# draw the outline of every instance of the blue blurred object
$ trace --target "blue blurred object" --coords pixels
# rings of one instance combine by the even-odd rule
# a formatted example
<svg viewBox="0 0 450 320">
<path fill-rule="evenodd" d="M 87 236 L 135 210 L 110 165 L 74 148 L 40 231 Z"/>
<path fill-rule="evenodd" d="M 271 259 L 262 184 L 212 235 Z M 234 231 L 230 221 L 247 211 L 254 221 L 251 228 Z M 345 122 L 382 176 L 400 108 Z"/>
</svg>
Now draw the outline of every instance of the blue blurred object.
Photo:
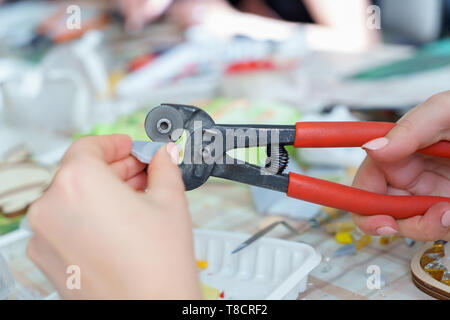
<svg viewBox="0 0 450 320">
<path fill-rule="evenodd" d="M 375 3 L 381 8 L 381 25 L 384 38 L 392 42 L 413 45 L 422 45 L 438 39 L 442 35 L 445 12 L 445 6 L 448 0 L 398 0 L 394 1 L 390 0 L 379 0 Z"/>
<path fill-rule="evenodd" d="M 446 38 L 429 44 L 422 47 L 413 57 L 391 62 L 390 63 L 368 69 L 351 76 L 350 79 L 355 80 L 382 80 L 390 77 L 411 75 L 412 74 L 438 69 L 450 65 L 450 38 Z"/>
<path fill-rule="evenodd" d="M 450 31 L 450 0 L 446 0 L 445 5 L 445 10 L 446 12 L 445 19 L 444 23 L 447 30 L 448 31 Z"/>
</svg>

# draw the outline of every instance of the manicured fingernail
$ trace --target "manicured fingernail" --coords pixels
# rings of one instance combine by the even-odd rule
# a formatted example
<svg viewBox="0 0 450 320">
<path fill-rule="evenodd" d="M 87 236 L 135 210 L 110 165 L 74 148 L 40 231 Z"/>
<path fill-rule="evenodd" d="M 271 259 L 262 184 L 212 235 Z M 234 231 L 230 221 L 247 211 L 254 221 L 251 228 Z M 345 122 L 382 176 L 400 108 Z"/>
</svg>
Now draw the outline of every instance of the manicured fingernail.
<svg viewBox="0 0 450 320">
<path fill-rule="evenodd" d="M 386 236 L 396 234 L 397 232 L 398 231 L 388 226 L 383 226 L 385 227 L 380 227 L 376 229 L 377 234 L 382 236 Z"/>
<path fill-rule="evenodd" d="M 378 138 L 370 141 L 363 145 L 362 148 L 374 151 L 377 150 L 379 150 L 385 147 L 389 142 L 389 140 L 388 139 L 383 137 L 384 138 Z"/>
<path fill-rule="evenodd" d="M 446 211 L 443 215 L 441 219 L 441 223 L 443 227 L 448 228 L 446 227 L 450 227 L 450 210 L 448 211 Z"/>
<path fill-rule="evenodd" d="M 179 158 L 179 154 L 180 150 L 178 146 L 172 142 L 171 142 L 167 144 L 166 149 L 171 158 L 171 159 L 173 163 L 178 165 Z"/>
</svg>

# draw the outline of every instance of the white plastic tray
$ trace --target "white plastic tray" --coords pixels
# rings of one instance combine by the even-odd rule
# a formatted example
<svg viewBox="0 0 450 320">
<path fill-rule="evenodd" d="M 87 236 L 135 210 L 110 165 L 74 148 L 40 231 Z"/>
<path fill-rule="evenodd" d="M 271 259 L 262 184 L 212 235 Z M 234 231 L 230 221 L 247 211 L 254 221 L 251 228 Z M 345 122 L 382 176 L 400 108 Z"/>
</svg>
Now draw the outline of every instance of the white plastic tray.
<svg viewBox="0 0 450 320">
<path fill-rule="evenodd" d="M 200 280 L 210 286 L 224 292 L 224 299 L 261 299 L 278 300 L 282 299 L 289 300 L 296 299 L 298 294 L 306 290 L 308 274 L 320 263 L 321 255 L 310 246 L 302 243 L 270 238 L 262 238 L 235 254 L 230 254 L 234 248 L 249 237 L 249 235 L 236 233 L 194 229 L 194 238 L 196 260 L 204 260 L 208 262 L 208 267 L 200 273 Z"/>
<path fill-rule="evenodd" d="M 0 253 L 6 260 L 11 268 L 14 264 L 15 284 L 10 291 L 9 299 L 30 300 L 49 300 L 60 299 L 45 277 L 26 256 L 26 247 L 28 240 L 32 234 L 31 232 L 23 229 L 18 229 L 0 237 Z M 38 291 L 32 283 L 39 285 L 37 286 L 44 285 Z"/>
<path fill-rule="evenodd" d="M 194 243 L 196 259 L 208 261 L 208 267 L 200 273 L 200 281 L 224 292 L 224 299 L 271 299 L 275 300 L 284 299 L 296 299 L 298 294 L 306 290 L 308 274 L 320 263 L 321 257 L 311 246 L 301 243 L 265 237 L 260 239 L 246 248 L 235 254 L 231 254 L 232 250 L 243 241 L 247 239 L 250 235 L 231 232 L 226 232 L 198 229 L 194 229 Z M 0 252 L 4 254 L 6 259 L 17 254 L 25 256 L 25 244 L 32 233 L 21 229 L 0 237 Z M 48 299 L 58 299 L 56 292 L 41 298 Z M 14 245 L 19 245 L 18 249 L 13 249 Z"/>
</svg>

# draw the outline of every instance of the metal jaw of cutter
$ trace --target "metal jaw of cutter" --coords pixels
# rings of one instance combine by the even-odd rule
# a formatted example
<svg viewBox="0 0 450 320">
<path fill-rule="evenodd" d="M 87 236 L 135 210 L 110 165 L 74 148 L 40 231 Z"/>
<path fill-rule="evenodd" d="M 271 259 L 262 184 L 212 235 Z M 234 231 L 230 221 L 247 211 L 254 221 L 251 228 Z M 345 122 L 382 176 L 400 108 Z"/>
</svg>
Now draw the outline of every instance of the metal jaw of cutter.
<svg viewBox="0 0 450 320">
<path fill-rule="evenodd" d="M 145 129 L 150 139 L 156 142 L 163 142 L 176 141 L 186 132 L 186 142 L 183 159 L 179 166 L 182 171 L 182 175 L 186 190 L 192 190 L 204 184 L 210 176 L 222 178 L 287 193 L 288 183 L 288 175 L 282 173 L 287 164 L 288 156 L 284 146 L 293 144 L 295 137 L 295 126 L 241 125 L 217 125 L 206 112 L 194 106 L 171 104 L 163 104 L 149 111 L 145 121 Z M 269 162 L 265 167 L 261 167 L 237 160 L 227 155 L 227 151 L 239 148 L 246 148 L 266 145 Z M 276 140 L 276 144 L 271 143 Z"/>
</svg>

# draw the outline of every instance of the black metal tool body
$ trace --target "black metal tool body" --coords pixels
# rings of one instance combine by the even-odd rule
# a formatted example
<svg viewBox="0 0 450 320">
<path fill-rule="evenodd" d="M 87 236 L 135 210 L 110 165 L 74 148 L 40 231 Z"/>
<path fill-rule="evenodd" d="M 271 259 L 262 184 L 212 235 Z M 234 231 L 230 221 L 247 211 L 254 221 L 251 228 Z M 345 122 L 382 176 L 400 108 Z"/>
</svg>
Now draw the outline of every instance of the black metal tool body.
<svg viewBox="0 0 450 320">
<path fill-rule="evenodd" d="M 164 104 L 149 111 L 145 121 L 145 128 L 148 136 L 155 142 L 176 142 L 185 132 L 187 138 L 182 162 L 179 164 L 186 190 L 192 190 L 204 184 L 210 176 L 222 178 L 287 193 L 289 180 L 288 175 L 283 173 L 288 161 L 288 156 L 284 146 L 293 144 L 295 139 L 295 126 L 247 125 L 224 125 L 216 124 L 210 116 L 203 110 L 194 106 L 171 104 Z M 258 146 L 266 146 L 269 161 L 264 168 L 231 157 L 226 153 L 233 149 L 255 147 Z"/>
</svg>

